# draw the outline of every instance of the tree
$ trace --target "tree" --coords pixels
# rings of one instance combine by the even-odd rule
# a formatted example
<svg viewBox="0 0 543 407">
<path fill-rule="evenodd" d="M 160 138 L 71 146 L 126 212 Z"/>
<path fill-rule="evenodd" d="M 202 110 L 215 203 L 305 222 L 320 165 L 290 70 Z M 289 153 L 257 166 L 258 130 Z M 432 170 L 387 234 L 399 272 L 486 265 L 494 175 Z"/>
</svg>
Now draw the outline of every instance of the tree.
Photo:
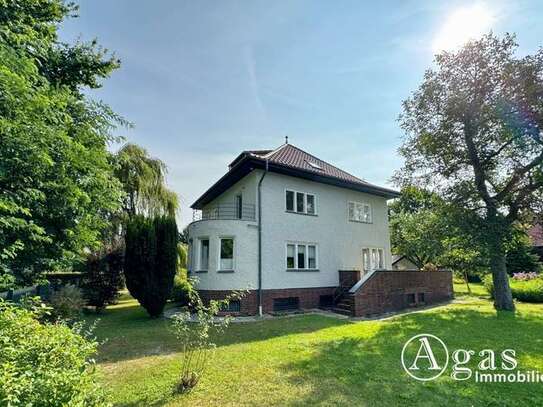
<svg viewBox="0 0 543 407">
<path fill-rule="evenodd" d="M 438 206 L 443 205 L 437 196 L 423 189 L 412 186 L 407 186 L 402 189 L 401 196 L 390 204 L 389 208 L 390 216 L 391 244 L 394 253 L 404 255 L 420 269 L 427 263 L 439 264 L 439 258 L 444 250 L 443 241 L 447 225 Z"/>
<path fill-rule="evenodd" d="M 471 228 L 470 214 L 452 207 L 436 194 L 415 186 L 405 186 L 401 192 L 401 196 L 389 205 L 392 251 L 404 255 L 421 269 L 428 262 L 467 275 L 468 271 L 474 271 L 482 266 L 483 256 L 479 243 L 474 239 L 475 233 Z"/>
<path fill-rule="evenodd" d="M 89 255 L 84 266 L 81 286 L 83 293 L 88 305 L 94 306 L 97 312 L 101 312 L 106 306 L 115 302 L 119 295 L 119 291 L 124 285 L 123 269 L 124 263 L 123 246 L 105 246 L 98 251 Z"/>
<path fill-rule="evenodd" d="M 471 41 L 458 51 L 441 53 L 435 57 L 436 68 L 427 71 L 420 87 L 404 102 L 400 122 L 406 136 L 400 151 L 405 158 L 405 167 L 396 176 L 398 183 L 424 184 L 439 192 L 451 205 L 471 212 L 478 224 L 489 257 L 495 290 L 495 307 L 500 310 L 514 310 L 506 269 L 506 242 L 514 225 L 542 202 L 543 174 L 543 139 L 541 133 L 543 116 L 543 50 L 524 57 L 516 57 L 514 53 L 517 47 L 513 36 L 507 35 L 501 39 L 489 34 L 478 40 Z"/>
<path fill-rule="evenodd" d="M 541 268 L 541 264 L 537 255 L 533 253 L 533 248 L 530 239 L 524 229 L 516 228 L 513 233 L 512 238 L 507 244 L 506 265 L 508 274 L 511 275 L 515 273 L 521 273 L 540 272 Z"/>
<path fill-rule="evenodd" d="M 152 317 L 157 317 L 161 314 L 172 290 L 177 264 L 177 243 L 178 233 L 175 218 L 162 216 L 152 219 L 139 215 L 135 215 L 128 221 L 125 239 L 126 244 L 125 255 L 125 277 L 127 287 L 133 297 L 137 299 Z"/>
<path fill-rule="evenodd" d="M 71 45 L 60 43 L 57 38 L 58 24 L 76 12 L 76 6 L 57 0 L 7 0 L 2 2 L 0 14 L 0 261 L 0 280 L 25 285 L 39 279 L 43 271 L 72 265 L 83 258 L 84 249 L 95 249 L 100 245 L 102 233 L 109 225 L 108 216 L 119 208 L 122 191 L 113 173 L 108 145 L 114 138 L 111 134 L 113 127 L 127 124 L 107 106 L 93 101 L 83 93 L 84 88 L 96 88 L 120 63 L 94 42 Z"/>
<path fill-rule="evenodd" d="M 142 147 L 134 144 L 128 143 L 121 148 L 116 155 L 117 167 L 115 173 L 117 177 L 121 182 L 126 194 L 123 203 L 123 210 L 130 217 L 140 214 L 152 217 L 153 216 L 165 215 L 174 216 L 179 205 L 177 195 L 166 187 L 165 180 L 167 169 L 166 165 L 159 159 L 150 157 L 147 151 Z"/>
</svg>

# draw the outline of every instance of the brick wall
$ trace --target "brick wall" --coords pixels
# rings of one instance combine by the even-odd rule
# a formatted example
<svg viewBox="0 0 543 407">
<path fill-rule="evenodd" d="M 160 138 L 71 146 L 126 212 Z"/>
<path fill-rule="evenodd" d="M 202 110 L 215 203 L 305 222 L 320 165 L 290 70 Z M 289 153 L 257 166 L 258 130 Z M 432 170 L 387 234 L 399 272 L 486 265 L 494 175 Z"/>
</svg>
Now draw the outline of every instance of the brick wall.
<svg viewBox="0 0 543 407">
<path fill-rule="evenodd" d="M 361 276 L 361 271 L 359 270 L 339 270 L 339 278 L 340 286 L 346 288 L 350 288 L 353 286 L 360 280 Z"/>
<path fill-rule="evenodd" d="M 318 308 L 321 295 L 332 295 L 337 287 L 320 287 L 316 288 L 299 288 L 262 290 L 263 313 L 268 313 L 273 312 L 273 300 L 277 298 L 299 297 L 299 305 L 301 309 L 305 309 Z M 240 315 L 254 315 L 258 314 L 258 290 L 252 290 L 243 297 L 240 302 Z M 200 297 L 206 302 L 210 300 L 220 300 L 230 293 L 230 291 L 218 290 L 199 290 Z"/>
<path fill-rule="evenodd" d="M 370 316 L 399 310 L 413 306 L 418 306 L 442 302 L 453 298 L 452 273 L 448 271 L 429 272 L 413 271 L 376 271 L 354 295 L 354 316 Z M 409 304 L 409 294 L 414 294 L 415 304 Z M 419 294 L 424 294 L 424 302 L 419 298 Z"/>
</svg>

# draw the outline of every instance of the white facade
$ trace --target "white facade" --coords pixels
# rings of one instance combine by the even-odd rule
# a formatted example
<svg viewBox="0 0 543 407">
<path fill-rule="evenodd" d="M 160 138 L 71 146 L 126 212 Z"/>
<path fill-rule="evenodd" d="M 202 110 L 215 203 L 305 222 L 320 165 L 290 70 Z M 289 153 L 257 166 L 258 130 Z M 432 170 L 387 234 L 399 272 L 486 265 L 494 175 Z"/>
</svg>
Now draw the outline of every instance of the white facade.
<svg viewBox="0 0 543 407">
<path fill-rule="evenodd" d="M 323 287 L 334 287 L 339 285 L 338 270 L 366 270 L 370 267 L 391 268 L 390 244 L 386 198 L 300 178 L 267 172 L 261 186 L 262 206 L 262 289 L 271 289 Z M 208 290 L 258 289 L 258 183 L 263 174 L 264 170 L 254 170 L 205 206 L 204 210 L 221 205 L 234 205 L 237 196 L 241 194 L 244 205 L 255 205 L 254 220 L 231 219 L 227 220 L 210 219 L 193 222 L 189 227 L 189 237 L 191 241 L 189 269 L 199 279 L 198 288 Z M 314 195 L 316 214 L 303 214 L 286 211 L 286 190 Z M 224 272 L 219 268 L 220 238 L 234 238 L 234 264 L 233 271 Z M 300 259 L 305 259 L 305 269 L 287 270 L 287 248 L 288 244 L 303 246 L 304 254 Z M 371 223 L 349 220 L 349 202 L 355 203 L 366 211 L 371 210 Z M 199 269 L 200 243 L 203 239 L 209 239 L 209 259 L 206 273 Z M 365 252 L 376 256 L 374 265 L 364 267 L 363 249 L 370 249 Z M 316 269 L 309 270 L 308 251 L 315 252 Z"/>
</svg>

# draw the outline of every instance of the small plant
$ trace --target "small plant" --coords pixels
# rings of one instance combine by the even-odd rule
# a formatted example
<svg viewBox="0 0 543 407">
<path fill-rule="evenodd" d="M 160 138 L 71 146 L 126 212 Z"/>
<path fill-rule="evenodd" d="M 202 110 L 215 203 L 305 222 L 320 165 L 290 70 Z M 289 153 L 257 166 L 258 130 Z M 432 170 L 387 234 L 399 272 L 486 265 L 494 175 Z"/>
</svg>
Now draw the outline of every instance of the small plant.
<svg viewBox="0 0 543 407">
<path fill-rule="evenodd" d="M 184 306 L 188 305 L 190 301 L 191 297 L 191 293 L 193 289 L 191 284 L 186 277 L 186 270 L 182 270 L 177 273 L 174 279 L 174 284 L 172 290 L 171 297 L 170 295 L 171 300 L 179 305 Z"/>
<path fill-rule="evenodd" d="M 53 314 L 57 319 L 66 320 L 72 320 L 79 316 L 86 302 L 80 289 L 73 285 L 66 285 L 53 293 L 50 300 L 53 310 Z"/>
<path fill-rule="evenodd" d="M 231 320 L 231 316 L 217 317 L 221 310 L 226 309 L 231 301 L 243 298 L 244 292 L 233 292 L 223 300 L 211 300 L 208 305 L 203 303 L 196 290 L 190 290 L 190 304 L 194 311 L 194 315 L 187 311 L 176 314 L 173 318 L 173 330 L 177 338 L 182 343 L 181 370 L 179 380 L 174 390 L 178 393 L 188 392 L 198 384 L 205 370 L 212 353 L 216 346 L 211 336 L 224 332 Z"/>
</svg>

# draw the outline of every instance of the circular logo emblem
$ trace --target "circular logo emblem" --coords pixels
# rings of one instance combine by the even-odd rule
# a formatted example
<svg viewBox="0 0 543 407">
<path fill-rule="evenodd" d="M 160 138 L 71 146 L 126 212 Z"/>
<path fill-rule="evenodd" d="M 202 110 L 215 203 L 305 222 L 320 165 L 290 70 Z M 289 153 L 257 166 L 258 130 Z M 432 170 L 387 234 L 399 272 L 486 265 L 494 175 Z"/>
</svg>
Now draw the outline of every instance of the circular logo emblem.
<svg viewBox="0 0 543 407">
<path fill-rule="evenodd" d="M 444 342 L 436 336 L 429 334 L 420 334 L 413 337 L 406 342 L 401 353 L 401 359 L 404 370 L 413 378 L 420 381 L 428 381 L 436 379 L 446 370 L 449 360 L 449 355 L 448 350 Z"/>
</svg>

